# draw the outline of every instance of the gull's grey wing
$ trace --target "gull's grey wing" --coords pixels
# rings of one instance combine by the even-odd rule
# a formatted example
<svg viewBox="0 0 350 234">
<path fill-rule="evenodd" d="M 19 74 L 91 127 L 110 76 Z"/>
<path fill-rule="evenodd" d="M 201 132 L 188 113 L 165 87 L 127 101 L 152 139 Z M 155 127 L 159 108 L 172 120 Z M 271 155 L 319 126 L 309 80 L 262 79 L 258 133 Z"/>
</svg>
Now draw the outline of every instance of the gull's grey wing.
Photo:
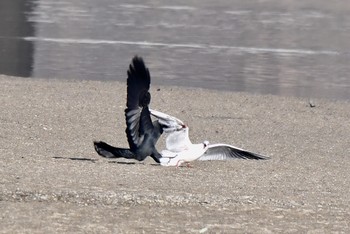
<svg viewBox="0 0 350 234">
<path fill-rule="evenodd" d="M 268 157 L 251 152 L 226 144 L 211 144 L 206 151 L 198 160 L 219 160 L 240 159 L 252 159 L 259 160 L 268 159 Z"/>
<path fill-rule="evenodd" d="M 131 149 L 135 149 L 140 146 L 144 139 L 144 134 L 148 131 L 152 131 L 154 127 L 151 119 L 148 107 L 151 99 L 151 96 L 149 92 L 150 82 L 150 74 L 142 59 L 142 58 L 135 56 L 132 61 L 127 72 L 128 76 L 127 81 L 127 108 L 125 109 L 126 125 L 127 125 L 126 132 L 127 137 L 129 145 Z"/>
<path fill-rule="evenodd" d="M 157 118 L 159 123 L 163 128 L 163 130 L 165 133 L 169 133 L 175 131 L 177 131 L 183 128 L 184 127 L 184 123 L 179 119 L 175 117 L 169 115 L 162 112 L 151 109 L 150 110 L 151 115 Z"/>
<path fill-rule="evenodd" d="M 189 128 L 185 126 L 185 127 L 177 131 L 174 131 L 167 134 L 166 141 L 166 149 L 173 152 L 180 152 L 186 150 L 188 150 L 192 145 L 192 144 L 189 138 Z"/>
<path fill-rule="evenodd" d="M 159 123 L 162 127 L 164 132 L 167 134 L 166 141 L 166 148 L 168 151 L 177 152 L 181 152 L 181 151 L 189 149 L 189 148 L 192 144 L 189 138 L 189 128 L 186 126 L 184 124 L 181 120 L 177 118 L 156 110 L 150 109 L 150 114 L 157 118 Z"/>
</svg>

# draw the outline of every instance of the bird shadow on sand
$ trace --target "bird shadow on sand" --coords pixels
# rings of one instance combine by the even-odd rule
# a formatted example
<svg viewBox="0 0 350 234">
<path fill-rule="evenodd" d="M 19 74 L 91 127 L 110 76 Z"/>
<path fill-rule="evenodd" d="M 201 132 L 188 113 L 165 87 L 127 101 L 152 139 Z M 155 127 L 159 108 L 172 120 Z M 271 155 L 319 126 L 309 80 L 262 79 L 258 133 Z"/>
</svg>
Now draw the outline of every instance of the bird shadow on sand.
<svg viewBox="0 0 350 234">
<path fill-rule="evenodd" d="M 114 161 L 108 161 L 108 163 L 113 163 L 117 164 L 130 165 L 143 164 L 143 163 L 130 162 L 126 162 Z"/>
<path fill-rule="evenodd" d="M 81 161 L 90 162 L 94 163 L 100 159 L 85 158 L 83 157 L 68 157 L 54 156 L 53 159 L 60 160 L 64 160 Z M 113 164 L 130 165 L 142 165 L 144 166 L 148 165 L 155 166 L 160 166 L 160 164 L 152 163 L 153 164 L 148 164 L 141 162 L 134 162 L 116 161 L 109 161 L 107 162 Z"/>
<path fill-rule="evenodd" d="M 56 159 L 62 159 L 66 160 L 79 161 L 86 161 L 94 163 L 99 159 L 84 158 L 74 157 L 65 157 L 55 156 L 51 158 Z"/>
<path fill-rule="evenodd" d="M 145 166 L 148 165 L 155 166 L 159 166 L 159 164 L 154 164 L 156 163 L 151 164 L 147 164 L 142 162 L 133 162 L 117 161 L 110 161 L 107 163 L 112 163 L 124 165 L 141 165 Z"/>
</svg>

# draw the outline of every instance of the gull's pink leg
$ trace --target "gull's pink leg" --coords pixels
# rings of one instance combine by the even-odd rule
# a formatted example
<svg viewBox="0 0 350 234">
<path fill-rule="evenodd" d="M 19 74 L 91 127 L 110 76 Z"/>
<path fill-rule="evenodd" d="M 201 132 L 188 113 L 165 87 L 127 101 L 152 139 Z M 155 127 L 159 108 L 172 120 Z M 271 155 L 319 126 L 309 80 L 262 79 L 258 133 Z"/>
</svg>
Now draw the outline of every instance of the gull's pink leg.
<svg viewBox="0 0 350 234">
<path fill-rule="evenodd" d="M 176 168 L 180 167 L 180 165 L 184 162 L 186 161 L 182 160 L 179 160 L 176 165 Z"/>
</svg>

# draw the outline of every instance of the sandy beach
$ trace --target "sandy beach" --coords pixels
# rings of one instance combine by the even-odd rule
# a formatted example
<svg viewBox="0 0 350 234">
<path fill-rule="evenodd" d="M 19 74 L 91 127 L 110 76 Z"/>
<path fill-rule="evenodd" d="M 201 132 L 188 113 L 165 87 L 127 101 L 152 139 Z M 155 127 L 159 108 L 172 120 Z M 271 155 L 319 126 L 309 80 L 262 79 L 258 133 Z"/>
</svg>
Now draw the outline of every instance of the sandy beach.
<svg viewBox="0 0 350 234">
<path fill-rule="evenodd" d="M 93 149 L 93 140 L 102 140 L 116 146 L 127 147 L 124 114 L 126 95 L 126 83 L 114 82 L 32 79 L 12 77 L 0 75 L 0 154 L 0 208 L 0 233 L 232 233 L 349 233 L 350 207 L 350 102 L 313 99 L 314 107 L 310 107 L 309 100 L 302 98 L 262 95 L 151 85 L 151 108 L 176 116 L 191 127 L 190 136 L 193 142 L 208 140 L 212 143 L 223 142 L 269 156 L 271 160 L 259 161 L 237 160 L 226 161 L 192 162 L 193 168 L 160 167 L 150 158 L 143 162 L 122 160 L 110 160 L 99 157 Z M 160 149 L 165 145 L 162 137 L 158 145 Z"/>
</svg>

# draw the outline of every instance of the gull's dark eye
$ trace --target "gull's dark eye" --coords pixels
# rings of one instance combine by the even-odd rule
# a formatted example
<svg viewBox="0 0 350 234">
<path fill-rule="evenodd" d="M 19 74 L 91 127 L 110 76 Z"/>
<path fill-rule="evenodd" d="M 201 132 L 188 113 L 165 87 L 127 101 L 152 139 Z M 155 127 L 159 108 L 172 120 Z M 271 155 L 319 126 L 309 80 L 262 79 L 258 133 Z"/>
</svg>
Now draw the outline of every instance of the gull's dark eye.
<svg viewBox="0 0 350 234">
<path fill-rule="evenodd" d="M 209 142 L 207 141 L 205 141 L 203 142 L 204 148 L 208 146 L 209 144 Z"/>
</svg>

